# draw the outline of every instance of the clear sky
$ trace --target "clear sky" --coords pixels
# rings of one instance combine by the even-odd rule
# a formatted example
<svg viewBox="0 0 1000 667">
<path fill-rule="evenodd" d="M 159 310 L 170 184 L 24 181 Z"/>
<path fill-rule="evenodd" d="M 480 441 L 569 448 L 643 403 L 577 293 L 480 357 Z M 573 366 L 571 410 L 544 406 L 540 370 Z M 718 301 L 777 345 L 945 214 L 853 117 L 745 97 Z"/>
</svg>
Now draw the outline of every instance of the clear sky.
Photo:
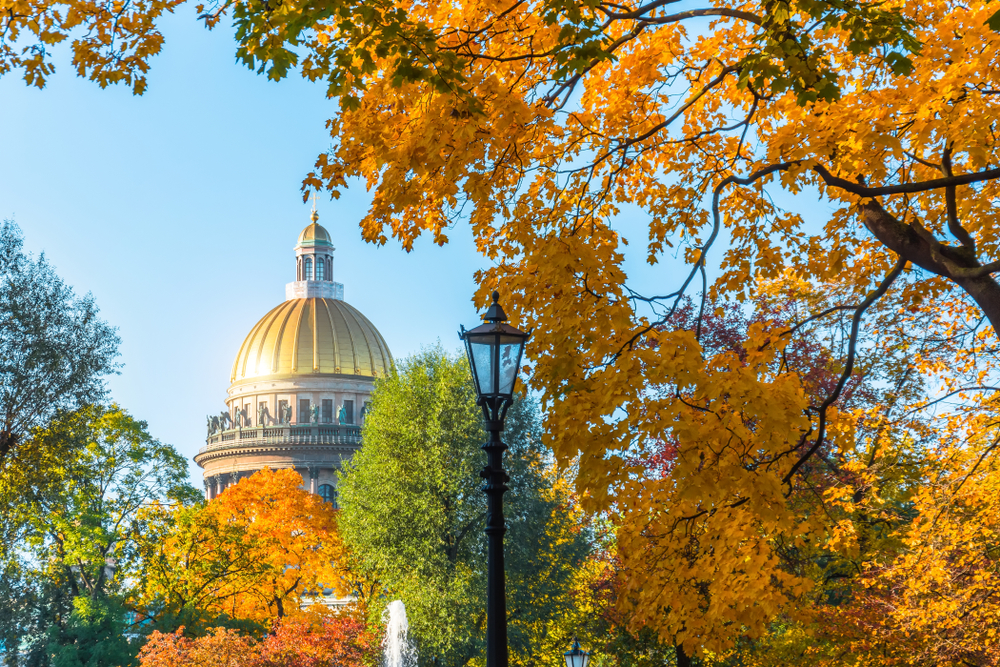
<svg viewBox="0 0 1000 667">
<path fill-rule="evenodd" d="M 241 341 L 258 319 L 284 299 L 284 284 L 294 278 L 293 248 L 299 231 L 309 222 L 309 206 L 301 201 L 300 182 L 330 141 L 323 124 L 336 107 L 324 97 L 324 88 L 293 76 L 276 84 L 236 63 L 231 30 L 206 31 L 196 20 L 193 5 L 186 5 L 161 24 L 166 40 L 163 52 L 152 61 L 147 94 L 135 98 L 126 87 L 101 88 L 75 76 L 66 53 L 56 59 L 57 72 L 43 91 L 27 87 L 15 76 L 0 77 L 0 216 L 15 219 L 24 233 L 27 250 L 45 253 L 58 272 L 79 293 L 92 292 L 105 319 L 120 330 L 123 372 L 110 380 L 111 397 L 148 424 L 153 435 L 191 457 L 205 441 L 205 415 L 222 411 L 232 363 Z M 475 289 L 473 274 L 482 264 L 466 227 L 451 230 L 449 244 L 442 248 L 423 238 L 409 255 L 392 242 L 382 248 L 363 243 L 357 224 L 370 201 L 363 185 L 356 183 L 340 201 L 319 200 L 320 221 L 335 238 L 335 279 L 345 284 L 345 297 L 380 329 L 397 359 L 441 340 L 449 349 L 458 349 L 457 328 L 479 322 L 470 299 Z M 634 284 L 662 293 L 677 286 L 681 277 L 673 265 L 646 266 L 641 234 L 628 249 L 637 256 L 627 264 Z M 192 462 L 193 481 L 200 487 L 200 474 Z"/>
<path fill-rule="evenodd" d="M 300 184 L 319 152 L 330 145 L 323 123 L 334 110 L 322 88 L 294 78 L 275 84 L 235 63 L 231 31 L 207 31 L 196 24 L 193 6 L 184 6 L 162 26 L 167 41 L 163 53 L 153 60 L 147 94 L 136 98 L 124 87 L 105 89 L 74 75 L 67 56 L 57 59 L 57 72 L 45 90 L 28 89 L 17 76 L 0 77 L 0 216 L 14 219 L 23 230 L 27 250 L 45 253 L 57 271 L 79 293 L 92 292 L 104 318 L 120 330 L 123 370 L 110 381 L 111 397 L 148 424 L 153 435 L 191 457 L 205 441 L 205 415 L 222 411 L 231 366 L 241 341 L 259 318 L 284 299 L 284 284 L 294 279 L 293 247 L 300 230 L 309 223 L 309 207 L 301 201 Z M 320 221 L 335 237 L 335 279 L 345 284 L 345 297 L 380 329 L 397 359 L 437 340 L 456 350 L 458 324 L 473 325 L 479 321 L 470 299 L 475 289 L 473 273 L 481 264 L 466 228 L 456 229 L 444 249 L 422 240 L 409 255 L 392 244 L 379 248 L 362 242 L 357 224 L 370 200 L 363 186 L 356 186 L 337 202 L 319 199 Z"/>
</svg>

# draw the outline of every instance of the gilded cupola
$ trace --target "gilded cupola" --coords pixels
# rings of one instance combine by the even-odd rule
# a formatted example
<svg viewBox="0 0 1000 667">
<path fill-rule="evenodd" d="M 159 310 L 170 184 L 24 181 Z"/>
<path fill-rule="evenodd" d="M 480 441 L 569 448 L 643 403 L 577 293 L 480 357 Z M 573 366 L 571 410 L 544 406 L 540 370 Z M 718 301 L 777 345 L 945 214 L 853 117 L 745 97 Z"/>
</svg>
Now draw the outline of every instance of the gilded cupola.
<svg viewBox="0 0 1000 667">
<path fill-rule="evenodd" d="M 318 223 L 318 215 L 314 209 L 311 216 L 311 223 L 300 232 L 295 248 L 296 262 L 296 280 L 286 285 L 286 301 L 273 309 L 257 322 L 241 346 L 232 369 L 231 383 L 268 378 L 288 378 L 311 374 L 357 376 L 372 378 L 383 376 L 391 368 L 392 358 L 383 337 L 367 318 L 344 300 L 344 286 L 333 280 L 334 248 L 329 232 Z"/>
</svg>

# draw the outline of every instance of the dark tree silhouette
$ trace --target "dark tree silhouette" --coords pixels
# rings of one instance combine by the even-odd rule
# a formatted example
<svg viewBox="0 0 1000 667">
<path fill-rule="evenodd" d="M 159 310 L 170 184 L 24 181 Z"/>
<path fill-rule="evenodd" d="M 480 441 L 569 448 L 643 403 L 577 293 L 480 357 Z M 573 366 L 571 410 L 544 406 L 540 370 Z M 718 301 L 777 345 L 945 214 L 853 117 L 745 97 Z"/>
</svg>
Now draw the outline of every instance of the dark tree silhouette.
<svg viewBox="0 0 1000 667">
<path fill-rule="evenodd" d="M 22 233 L 14 222 L 6 220 L 0 226 L 0 470 L 13 455 L 31 429 L 45 423 L 59 411 L 77 408 L 83 404 L 100 400 L 106 395 L 105 377 L 116 371 L 119 339 L 115 330 L 97 316 L 98 310 L 91 296 L 75 297 L 72 288 L 61 280 L 42 254 L 36 259 L 24 252 Z"/>
</svg>

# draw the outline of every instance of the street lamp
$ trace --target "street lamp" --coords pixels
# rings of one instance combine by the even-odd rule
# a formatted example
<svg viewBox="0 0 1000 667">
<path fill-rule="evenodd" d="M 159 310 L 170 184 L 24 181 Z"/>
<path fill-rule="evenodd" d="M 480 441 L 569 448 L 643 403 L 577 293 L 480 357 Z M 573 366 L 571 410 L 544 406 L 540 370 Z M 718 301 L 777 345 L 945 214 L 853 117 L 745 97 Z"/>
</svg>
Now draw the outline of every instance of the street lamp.
<svg viewBox="0 0 1000 667">
<path fill-rule="evenodd" d="M 570 651 L 565 652 L 564 657 L 565 657 L 566 667 L 588 667 L 589 659 L 589 652 L 581 650 L 579 642 L 575 636 Z"/>
<path fill-rule="evenodd" d="M 465 343 L 478 399 L 477 404 L 483 409 L 489 440 L 482 448 L 488 455 L 487 465 L 480 475 L 487 481 L 483 489 L 488 499 L 488 511 L 485 531 L 488 538 L 487 667 L 508 667 L 508 654 L 503 537 L 506 529 L 503 512 L 503 497 L 509 478 L 503 467 L 503 453 L 507 448 L 501 439 L 506 413 L 513 400 L 514 389 L 526 340 L 530 335 L 504 323 L 508 319 L 499 303 L 499 294 L 495 290 L 492 295 L 493 301 L 484 318 L 488 322 L 467 332 L 462 326 L 460 336 Z"/>
</svg>

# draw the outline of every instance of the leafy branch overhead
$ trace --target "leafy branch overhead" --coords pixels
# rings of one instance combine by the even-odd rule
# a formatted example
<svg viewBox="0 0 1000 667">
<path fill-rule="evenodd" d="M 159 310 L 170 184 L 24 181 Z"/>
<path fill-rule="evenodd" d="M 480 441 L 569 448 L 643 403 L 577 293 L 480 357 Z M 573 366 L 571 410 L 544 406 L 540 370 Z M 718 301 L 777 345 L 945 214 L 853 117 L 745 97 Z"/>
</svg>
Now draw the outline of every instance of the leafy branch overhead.
<svg viewBox="0 0 1000 667">
<path fill-rule="evenodd" d="M 744 639 L 761 639 L 779 618 L 809 637 L 830 599 L 860 601 L 852 587 L 869 584 L 860 574 L 899 555 L 899 569 L 884 569 L 885 577 L 908 577 L 914 591 L 927 582 L 906 554 L 928 517 L 908 514 L 919 479 L 938 479 L 937 493 L 964 495 L 964 477 L 989 486 L 992 456 L 1000 372 L 995 354 L 1000 316 L 1000 226 L 997 214 L 1000 154 L 994 121 L 1000 112 L 1000 42 L 993 5 L 943 2 L 744 2 L 554 3 L 547 0 L 433 5 L 399 0 L 366 25 L 359 5 L 334 5 L 350 25 L 325 18 L 306 20 L 311 8 L 284 6 L 246 18 L 257 68 L 283 49 L 308 78 L 330 82 L 342 108 L 329 123 L 331 142 L 302 187 L 337 194 L 356 178 L 374 193 L 361 233 L 374 244 L 396 239 L 408 251 L 422 233 L 444 244 L 452 226 L 467 225 L 490 268 L 477 276 L 480 285 L 503 285 L 519 324 L 534 327 L 531 382 L 543 399 L 547 438 L 561 463 L 577 466 L 577 489 L 588 509 L 613 513 L 623 570 L 622 614 L 686 653 L 734 651 Z M 704 343 L 708 314 L 733 302 L 755 311 L 740 351 L 710 351 Z M 924 640 L 926 654 L 975 656 L 974 646 L 990 637 L 984 632 Z M 908 628 L 902 612 L 880 619 L 875 645 L 851 644 L 859 651 L 895 651 L 891 636 Z M 638 250 L 651 265 L 668 264 L 652 284 L 632 281 L 626 260 Z M 674 457 L 655 474 L 631 464 L 666 442 Z M 883 388 L 865 405 L 846 401 L 858 373 Z M 698 298 L 697 316 L 683 328 L 675 320 L 686 297 Z M 883 605 L 911 609 L 897 598 L 905 588 L 885 582 Z M 921 512 L 935 512 L 940 497 L 920 501 Z M 861 628 L 861 609 L 839 619 Z M 794 353 L 798 344 L 823 351 L 807 356 Z M 946 549 L 969 548 L 953 534 Z"/>
<path fill-rule="evenodd" d="M 299 65 L 307 79 L 326 81 L 328 97 L 338 98 L 344 109 L 357 109 L 368 76 L 385 77 L 397 86 L 423 81 L 439 92 L 453 95 L 471 110 L 482 111 L 469 77 L 470 64 L 482 56 L 476 42 L 528 3 L 518 2 L 496 9 L 492 20 L 475 28 L 458 25 L 433 25 L 402 3 L 380 0 L 376 2 L 261 2 L 254 0 L 233 0 L 197 7 L 201 17 L 211 29 L 230 12 L 237 29 L 238 57 L 245 65 L 278 81 Z M 657 0 L 632 7 L 592 0 L 544 0 L 531 8 L 556 35 L 551 43 L 510 60 L 547 59 L 554 64 L 550 75 L 556 89 L 568 85 L 603 61 L 616 59 L 623 46 L 655 27 L 705 17 L 732 17 L 752 24 L 758 29 L 751 39 L 757 46 L 748 50 L 735 68 L 744 85 L 794 91 L 801 101 L 838 98 L 839 90 L 835 68 L 810 35 L 818 29 L 843 29 L 852 54 L 879 50 L 897 73 L 906 74 L 913 65 L 908 55 L 919 51 L 919 43 L 911 33 L 912 23 L 897 10 L 861 0 L 766 0 L 755 12 L 727 7 L 669 10 L 682 0 Z"/>
</svg>

